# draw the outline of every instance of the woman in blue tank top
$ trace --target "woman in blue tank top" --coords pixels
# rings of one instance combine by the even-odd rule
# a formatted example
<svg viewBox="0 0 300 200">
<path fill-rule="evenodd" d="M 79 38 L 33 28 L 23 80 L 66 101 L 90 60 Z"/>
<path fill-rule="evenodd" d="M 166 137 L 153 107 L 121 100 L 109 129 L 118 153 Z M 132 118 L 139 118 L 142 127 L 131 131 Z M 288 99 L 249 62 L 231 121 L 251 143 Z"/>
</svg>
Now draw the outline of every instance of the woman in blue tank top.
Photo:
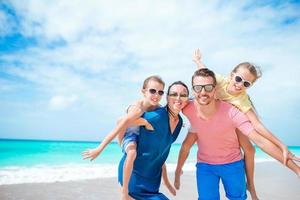
<svg viewBox="0 0 300 200">
<path fill-rule="evenodd" d="M 153 111 L 145 112 L 143 116 L 153 127 L 155 131 L 150 131 L 141 126 L 137 144 L 137 155 L 134 164 L 132 173 L 129 184 L 129 193 L 132 198 L 139 200 L 145 200 L 168 199 L 165 195 L 159 192 L 162 174 L 162 168 L 168 156 L 172 144 L 177 138 L 182 126 L 182 119 L 179 113 L 186 104 L 188 99 L 189 92 L 187 86 L 178 80 L 169 86 L 167 94 L 167 104 L 165 107 L 161 107 Z M 125 153 L 119 165 L 119 174 L 118 178 L 121 185 L 122 185 L 123 166 L 126 155 Z"/>
</svg>

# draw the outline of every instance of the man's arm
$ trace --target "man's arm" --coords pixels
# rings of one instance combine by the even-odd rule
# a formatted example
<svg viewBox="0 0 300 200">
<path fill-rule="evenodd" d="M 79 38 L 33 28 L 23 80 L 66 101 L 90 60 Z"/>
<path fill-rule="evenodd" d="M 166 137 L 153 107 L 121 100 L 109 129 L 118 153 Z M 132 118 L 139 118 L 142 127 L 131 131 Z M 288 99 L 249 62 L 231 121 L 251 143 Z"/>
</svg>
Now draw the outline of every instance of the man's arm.
<svg viewBox="0 0 300 200">
<path fill-rule="evenodd" d="M 196 142 L 197 138 L 197 134 L 192 132 L 188 132 L 188 133 L 185 139 L 182 144 L 179 155 L 176 169 L 175 174 L 174 186 L 178 191 L 180 187 L 180 177 L 182 173 L 182 169 L 185 162 L 189 154 L 190 150 L 190 149 L 195 142 Z"/>
</svg>

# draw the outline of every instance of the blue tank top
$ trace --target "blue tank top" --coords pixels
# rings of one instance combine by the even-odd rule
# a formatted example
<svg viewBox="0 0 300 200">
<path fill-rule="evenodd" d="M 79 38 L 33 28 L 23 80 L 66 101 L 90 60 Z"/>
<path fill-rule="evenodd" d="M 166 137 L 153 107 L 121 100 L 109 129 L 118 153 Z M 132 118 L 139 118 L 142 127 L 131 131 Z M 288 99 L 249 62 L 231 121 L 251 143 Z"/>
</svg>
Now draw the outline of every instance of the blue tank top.
<svg viewBox="0 0 300 200">
<path fill-rule="evenodd" d="M 154 127 L 154 131 L 150 131 L 144 128 L 145 127 L 140 127 L 140 133 L 138 137 L 137 146 L 137 156 L 134 163 L 133 170 L 129 184 L 129 191 L 130 195 L 137 199 L 145 199 L 149 198 L 154 199 L 157 195 L 158 199 L 167 199 L 163 194 L 159 193 L 159 188 L 161 180 L 162 166 L 165 162 L 167 158 L 172 144 L 177 138 L 181 129 L 182 125 L 182 119 L 179 115 L 179 121 L 172 134 L 171 132 L 169 122 L 169 115 L 165 106 L 152 111 L 144 113 L 143 117 Z M 126 155 L 124 154 L 119 166 L 119 182 L 122 184 L 123 166 Z"/>
</svg>

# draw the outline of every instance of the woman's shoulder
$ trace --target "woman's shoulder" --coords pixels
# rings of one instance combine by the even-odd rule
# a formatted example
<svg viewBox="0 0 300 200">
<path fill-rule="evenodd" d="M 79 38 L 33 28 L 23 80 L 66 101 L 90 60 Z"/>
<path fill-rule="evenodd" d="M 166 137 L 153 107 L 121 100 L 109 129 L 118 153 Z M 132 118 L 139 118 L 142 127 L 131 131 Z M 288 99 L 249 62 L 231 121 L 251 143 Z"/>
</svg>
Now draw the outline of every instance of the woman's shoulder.
<svg viewBox="0 0 300 200">
<path fill-rule="evenodd" d="M 145 112 L 144 114 L 144 118 L 150 119 L 151 118 L 162 117 L 168 114 L 167 113 L 166 107 L 159 107 L 155 109 L 154 110 Z"/>
</svg>

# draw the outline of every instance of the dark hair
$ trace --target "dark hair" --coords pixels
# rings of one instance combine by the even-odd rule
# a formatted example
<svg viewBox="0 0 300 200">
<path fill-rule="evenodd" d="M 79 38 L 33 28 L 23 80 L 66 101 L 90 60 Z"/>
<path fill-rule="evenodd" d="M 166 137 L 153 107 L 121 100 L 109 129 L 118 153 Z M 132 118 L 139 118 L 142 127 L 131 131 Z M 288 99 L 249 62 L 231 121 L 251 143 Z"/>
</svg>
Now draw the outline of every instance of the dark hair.
<svg viewBox="0 0 300 200">
<path fill-rule="evenodd" d="M 262 76 L 262 73 L 260 67 L 252 63 L 248 62 L 243 62 L 239 64 L 231 71 L 234 73 L 240 68 L 244 68 L 248 69 L 251 74 L 255 77 L 254 81 L 255 81 Z"/>
<path fill-rule="evenodd" d="M 152 80 L 157 82 L 163 85 L 164 88 L 165 86 L 165 84 L 161 77 L 160 77 L 156 75 L 151 75 L 153 76 L 150 76 L 144 80 L 143 84 L 143 88 L 144 90 L 147 86 L 150 80 L 151 81 Z"/>
<path fill-rule="evenodd" d="M 213 85 L 217 85 L 215 84 L 217 83 L 215 75 L 213 71 L 207 68 L 200 68 L 202 69 L 197 69 L 199 70 L 195 71 L 192 77 L 192 85 L 193 87 L 193 82 L 194 78 L 198 76 L 205 77 L 212 77 L 213 79 Z"/>
<path fill-rule="evenodd" d="M 172 86 L 177 85 L 181 85 L 186 88 L 188 94 L 189 96 L 189 90 L 186 84 L 181 81 L 176 81 L 174 82 L 170 85 L 169 86 L 167 91 L 167 95 L 169 95 L 170 90 Z"/>
<path fill-rule="evenodd" d="M 177 81 L 173 82 L 173 83 L 169 85 L 167 92 L 167 95 L 169 95 L 170 90 L 172 86 L 177 85 L 181 85 L 186 88 L 188 94 L 189 96 L 189 90 L 186 84 L 181 81 Z M 168 105 L 168 103 L 166 107 L 166 108 L 168 112 L 168 113 L 174 117 L 175 117 L 175 115 L 170 109 Z"/>
</svg>

